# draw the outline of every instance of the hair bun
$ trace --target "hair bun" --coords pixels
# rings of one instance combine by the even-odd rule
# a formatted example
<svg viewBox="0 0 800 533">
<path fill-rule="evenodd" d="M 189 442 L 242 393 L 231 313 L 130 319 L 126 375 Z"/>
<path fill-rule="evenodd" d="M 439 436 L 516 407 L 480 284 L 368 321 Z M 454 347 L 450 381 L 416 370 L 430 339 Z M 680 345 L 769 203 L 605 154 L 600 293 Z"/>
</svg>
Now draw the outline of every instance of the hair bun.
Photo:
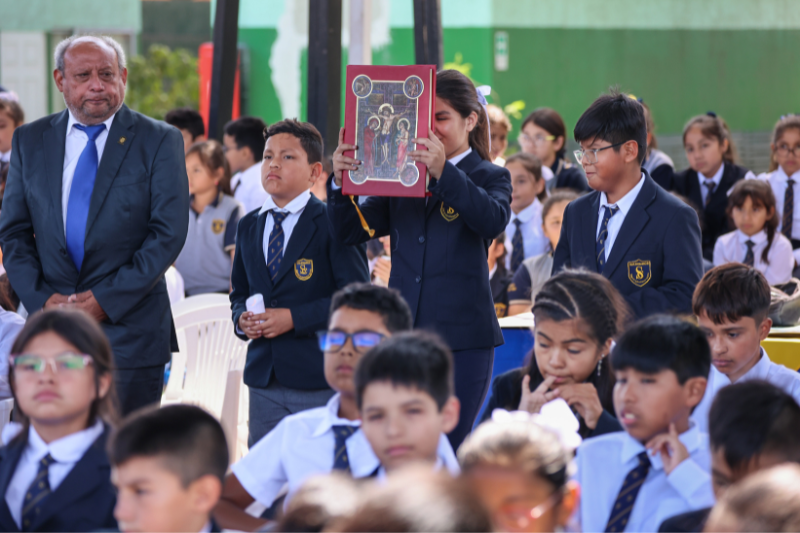
<svg viewBox="0 0 800 533">
<path fill-rule="evenodd" d="M 713 118 L 717 118 L 717 114 L 716 113 L 712 111 L 709 111 L 705 114 Z"/>
</svg>

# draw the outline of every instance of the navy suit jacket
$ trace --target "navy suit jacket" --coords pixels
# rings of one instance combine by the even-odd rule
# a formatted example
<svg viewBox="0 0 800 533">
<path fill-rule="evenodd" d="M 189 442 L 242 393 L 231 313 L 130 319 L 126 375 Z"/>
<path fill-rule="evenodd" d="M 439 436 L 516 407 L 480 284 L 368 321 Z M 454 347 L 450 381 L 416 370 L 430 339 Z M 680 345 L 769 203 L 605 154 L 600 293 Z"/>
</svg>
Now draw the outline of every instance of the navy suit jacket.
<svg viewBox="0 0 800 533">
<path fill-rule="evenodd" d="M 701 188 L 697 172 L 690 168 L 673 175 L 673 190 L 687 198 L 699 208 L 703 214 L 704 222 L 702 230 L 702 240 L 703 256 L 710 261 L 713 261 L 713 252 L 716 241 L 720 236 L 731 231 L 735 230 L 726 213 L 728 202 L 728 191 L 734 186 L 736 182 L 744 178 L 748 170 L 742 167 L 728 163 L 725 164 L 720 184 L 712 194 L 709 204 L 704 207 L 701 192 Z"/>
<path fill-rule="evenodd" d="M 391 239 L 392 265 L 389 286 L 400 291 L 411 309 L 415 327 L 432 329 L 443 336 L 453 350 L 486 348 L 502 345 L 503 339 L 495 312 L 488 274 L 487 249 L 489 242 L 504 230 L 510 216 L 510 176 L 507 170 L 482 159 L 474 150 L 455 166 L 447 162 L 440 179 L 431 179 L 429 189 L 433 196 L 428 198 L 412 198 L 370 197 L 359 207 L 367 223 L 375 232 L 374 237 L 389 235 Z M 340 189 L 333 192 L 329 182 L 328 199 L 328 213 L 337 238 L 347 244 L 360 244 L 370 239 L 350 198 L 343 196 Z"/>
<path fill-rule="evenodd" d="M 656 313 L 669 312 L 690 313 L 693 292 L 703 273 L 700 232 L 697 214 L 693 209 L 657 185 L 643 169 L 645 182 L 626 217 L 616 238 L 603 271 L 604 275 L 626 299 L 635 317 L 640 318 Z M 596 237 L 600 204 L 600 192 L 595 191 L 571 202 L 565 210 L 560 238 L 554 255 L 553 274 L 565 268 L 585 268 L 596 273 Z"/>
<path fill-rule="evenodd" d="M 312 195 L 291 234 L 275 282 L 271 281 L 263 251 L 263 239 L 268 212 L 261 214 L 256 209 L 241 219 L 238 225 L 236 247 L 231 278 L 233 289 L 230 296 L 235 330 L 238 325 L 241 314 L 246 312 L 246 299 L 257 293 L 262 294 L 266 308 L 287 308 L 291 311 L 294 329 L 272 339 L 258 338 L 249 343 L 243 383 L 253 387 L 266 388 L 273 374 L 281 385 L 296 389 L 311 390 L 328 388 L 323 369 L 323 357 L 316 339 L 316 332 L 327 328 L 328 317 L 333 293 L 353 282 L 369 282 L 369 276 L 364 246 L 353 247 L 343 246 L 332 238 L 327 221 L 325 204 Z M 237 333 L 240 338 L 247 340 L 247 336 Z"/>
<path fill-rule="evenodd" d="M 64 111 L 24 125 L 15 131 L 9 172 L 0 219 L 0 245 L 3 251 L 3 262 L 12 286 L 30 313 L 37 312 L 54 293 L 69 295 L 90 290 L 108 317 L 101 325 L 110 341 L 118 368 L 136 368 L 166 364 L 177 345 L 164 274 L 180 253 L 187 235 L 189 198 L 182 137 L 177 129 L 130 110 L 124 104 L 115 116 L 98 168 L 87 219 L 84 262 L 79 273 L 67 253 L 62 210 L 62 180 L 68 112 Z"/>
<path fill-rule="evenodd" d="M 112 513 L 116 503 L 116 492 L 110 480 L 110 466 L 105 450 L 110 428 L 106 426 L 104 432 L 85 453 L 55 490 L 47 497 L 42 506 L 42 510 L 28 531 L 76 532 L 93 531 L 100 529 L 117 529 L 117 523 Z M 23 451 L 27 443 L 27 439 L 17 438 L 10 442 L 8 446 L 0 448 L 0 531 L 20 531 L 11 515 L 5 499 L 5 495 Z"/>
</svg>

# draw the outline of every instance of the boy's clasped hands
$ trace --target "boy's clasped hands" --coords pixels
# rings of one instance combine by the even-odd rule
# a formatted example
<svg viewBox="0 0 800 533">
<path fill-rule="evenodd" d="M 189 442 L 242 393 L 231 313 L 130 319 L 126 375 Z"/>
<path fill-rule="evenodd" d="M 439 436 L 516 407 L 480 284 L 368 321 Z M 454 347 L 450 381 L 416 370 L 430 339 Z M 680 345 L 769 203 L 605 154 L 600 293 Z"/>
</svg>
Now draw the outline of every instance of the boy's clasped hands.
<svg viewBox="0 0 800 533">
<path fill-rule="evenodd" d="M 242 314 L 239 320 L 239 327 L 249 339 L 268 338 L 273 338 L 283 334 L 293 329 L 294 325 L 290 309 L 268 309 L 263 313 L 255 314 L 249 311 Z"/>
</svg>

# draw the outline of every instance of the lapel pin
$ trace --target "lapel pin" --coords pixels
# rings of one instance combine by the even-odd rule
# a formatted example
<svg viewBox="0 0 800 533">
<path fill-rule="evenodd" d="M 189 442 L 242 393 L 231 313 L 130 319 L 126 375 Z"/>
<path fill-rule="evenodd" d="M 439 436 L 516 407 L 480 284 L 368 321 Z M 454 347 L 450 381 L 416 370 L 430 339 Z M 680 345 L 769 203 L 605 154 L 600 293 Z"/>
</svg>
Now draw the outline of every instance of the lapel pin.
<svg viewBox="0 0 800 533">
<path fill-rule="evenodd" d="M 119 144 L 122 145 L 125 143 L 126 139 L 125 137 L 121 137 L 119 140 Z"/>
</svg>

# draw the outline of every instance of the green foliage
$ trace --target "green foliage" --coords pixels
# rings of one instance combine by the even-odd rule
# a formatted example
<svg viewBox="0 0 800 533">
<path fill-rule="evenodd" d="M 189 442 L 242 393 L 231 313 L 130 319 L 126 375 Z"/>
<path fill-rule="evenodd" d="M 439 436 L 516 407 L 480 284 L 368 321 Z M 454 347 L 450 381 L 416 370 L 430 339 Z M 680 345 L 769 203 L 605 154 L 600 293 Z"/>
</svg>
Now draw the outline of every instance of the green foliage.
<svg viewBox="0 0 800 533">
<path fill-rule="evenodd" d="M 517 100 L 503 107 L 505 114 L 518 120 L 522 119 L 522 112 L 525 108 L 526 104 L 524 100 Z"/>
<path fill-rule="evenodd" d="M 454 62 L 448 62 L 444 63 L 443 68 L 446 70 L 456 70 L 460 72 L 471 79 L 471 76 L 470 76 L 473 65 L 470 63 L 463 63 L 463 54 L 460 52 L 455 53 Z"/>
<path fill-rule="evenodd" d="M 199 88 L 198 59 L 185 49 L 171 50 L 168 46 L 152 45 L 145 56 L 138 55 L 131 58 L 128 67 L 129 74 L 127 83 L 126 102 L 130 108 L 161 121 L 169 110 L 178 107 L 198 108 Z"/>
</svg>

